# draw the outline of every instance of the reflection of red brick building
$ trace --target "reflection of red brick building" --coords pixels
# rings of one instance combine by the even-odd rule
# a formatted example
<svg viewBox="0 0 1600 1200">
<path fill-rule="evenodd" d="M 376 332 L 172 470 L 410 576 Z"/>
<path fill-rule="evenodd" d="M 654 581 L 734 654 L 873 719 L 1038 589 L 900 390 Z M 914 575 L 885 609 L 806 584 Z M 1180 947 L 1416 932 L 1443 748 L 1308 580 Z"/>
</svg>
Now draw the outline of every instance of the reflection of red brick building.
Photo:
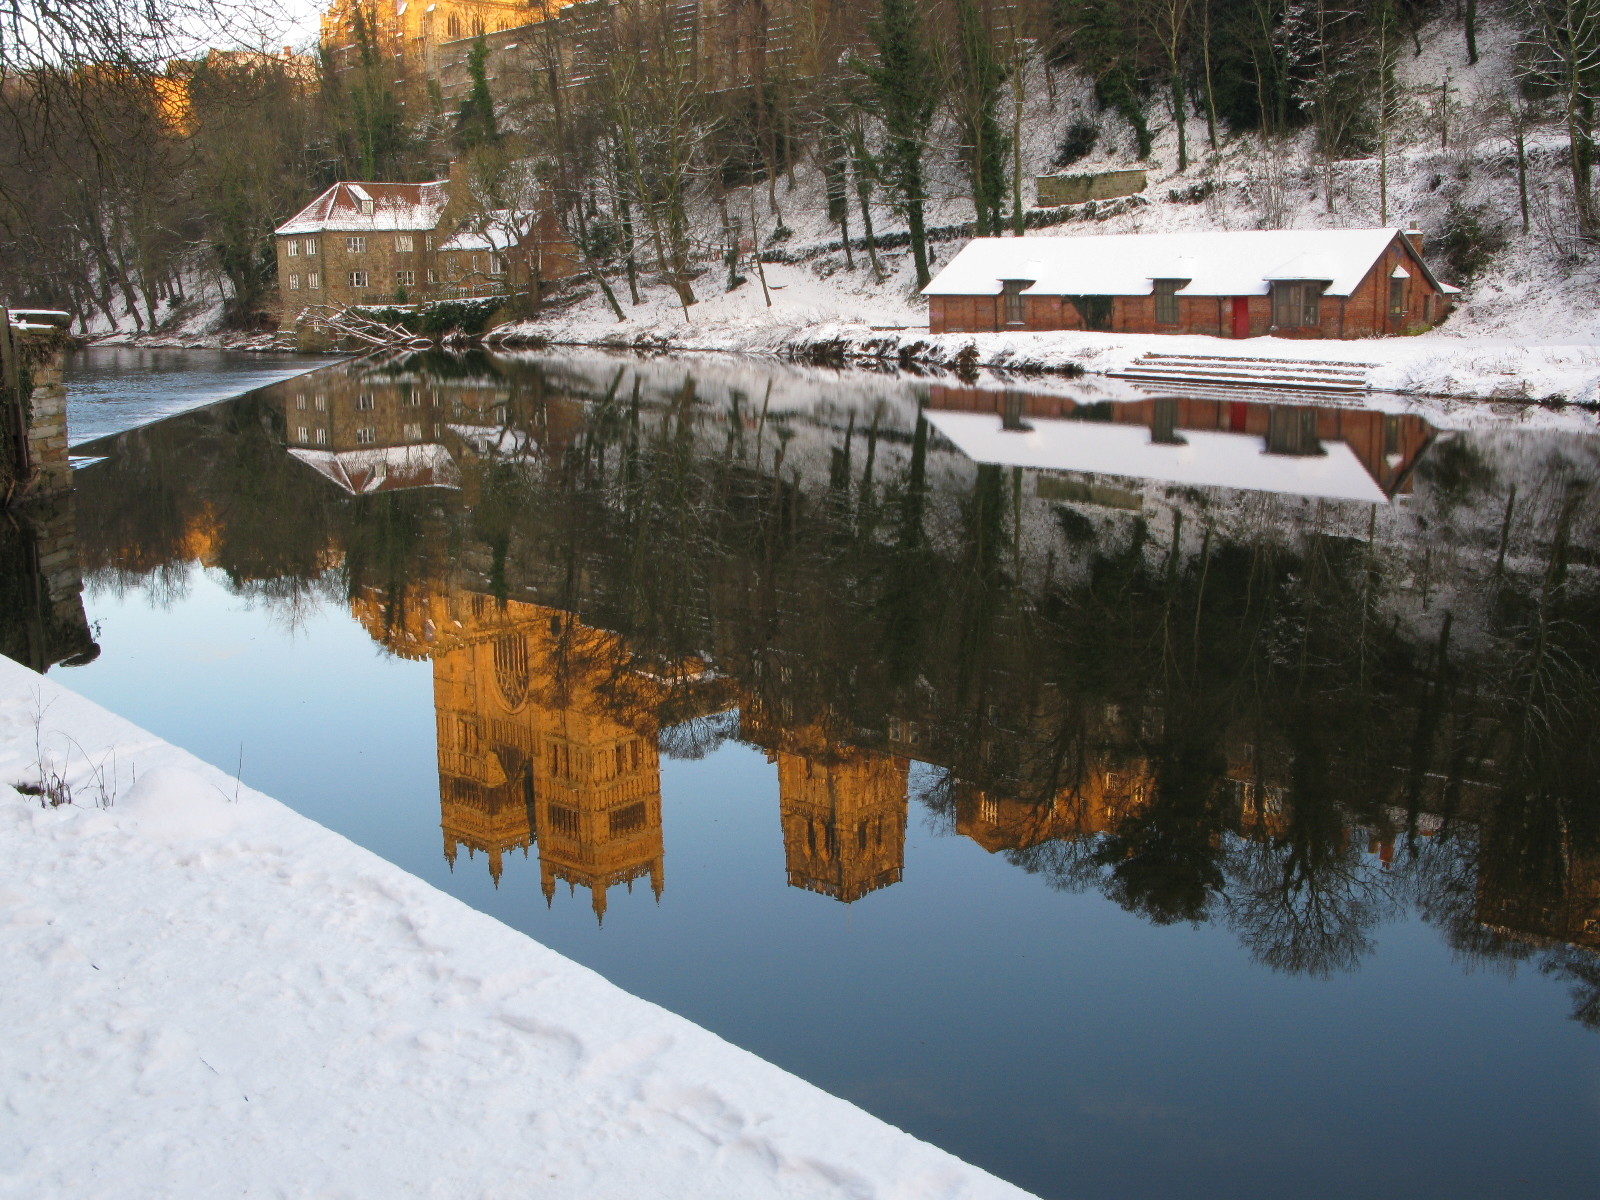
<svg viewBox="0 0 1600 1200">
<path fill-rule="evenodd" d="M 1434 428 L 1420 416 L 1346 407 L 1219 398 L 1155 397 L 1141 400 L 1099 402 L 1091 417 L 1116 424 L 1148 426 L 1153 441 L 1172 441 L 1184 430 L 1226 433 L 1259 439 L 1267 454 L 1310 455 L 1321 453 L 1324 443 L 1344 443 L 1387 496 L 1410 493 L 1415 466 L 1434 438 Z M 1007 427 L 1021 429 L 1027 420 L 1082 419 L 1091 415 L 1081 402 L 1065 396 L 937 385 L 930 388 L 929 407 L 948 411 L 997 413 Z"/>
</svg>

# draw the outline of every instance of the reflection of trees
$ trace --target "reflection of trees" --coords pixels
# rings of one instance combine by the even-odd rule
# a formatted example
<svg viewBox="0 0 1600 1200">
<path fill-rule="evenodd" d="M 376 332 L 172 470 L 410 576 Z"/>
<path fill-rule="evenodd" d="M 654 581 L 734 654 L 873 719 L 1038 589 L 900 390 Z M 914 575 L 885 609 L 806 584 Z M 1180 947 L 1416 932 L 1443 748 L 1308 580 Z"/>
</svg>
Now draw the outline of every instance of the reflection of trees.
<svg viewBox="0 0 1600 1200">
<path fill-rule="evenodd" d="M 919 412 L 780 421 L 759 391 L 708 403 L 694 377 L 610 363 L 585 376 L 573 365 L 502 367 L 508 420 L 539 453 L 464 461 L 461 494 L 429 489 L 346 497 L 285 456 L 272 406 L 196 415 L 128 439 L 114 460 L 85 474 L 97 490 L 86 562 L 125 572 L 160 572 L 194 557 L 196 529 L 211 529 L 206 555 L 235 582 L 290 610 L 330 580 L 382 594 L 388 626 L 400 628 L 419 599 L 448 584 L 501 606 L 522 598 L 573 614 L 602 637 L 553 630 L 551 704 L 570 675 L 633 729 L 662 730 L 662 750 L 692 758 L 735 736 L 774 746 L 792 729 L 940 764 L 919 800 L 937 826 L 952 831 L 975 795 L 1021 807 L 1038 840 L 1002 847 L 1010 861 L 1061 888 L 1093 887 L 1155 922 L 1226 919 L 1253 956 L 1275 969 L 1321 975 L 1353 967 L 1370 948 L 1372 929 L 1409 901 L 1466 955 L 1511 962 L 1537 941 L 1581 944 L 1600 837 L 1596 804 L 1600 605 L 1591 581 L 1597 516 L 1582 464 L 1495 459 L 1492 444 L 1445 440 L 1420 470 L 1414 529 L 1403 511 L 1359 515 L 1267 496 L 1228 501 L 1176 491 L 1133 512 L 1049 505 L 1006 468 L 954 466 Z M 1541 963 L 1582 990 L 1592 1013 L 1595 971 L 1586 950 L 1546 948 Z M 706 661 L 742 717 L 708 716 Z M 1362 852 L 1362 830 L 1400 851 L 1387 871 Z"/>
</svg>

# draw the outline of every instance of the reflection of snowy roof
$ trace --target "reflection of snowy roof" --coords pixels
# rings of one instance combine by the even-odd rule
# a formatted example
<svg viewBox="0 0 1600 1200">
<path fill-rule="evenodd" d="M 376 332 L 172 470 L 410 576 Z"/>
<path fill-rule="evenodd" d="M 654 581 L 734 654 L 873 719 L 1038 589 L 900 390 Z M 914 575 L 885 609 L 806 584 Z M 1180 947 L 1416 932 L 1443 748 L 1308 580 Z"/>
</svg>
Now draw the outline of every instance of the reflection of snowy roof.
<svg viewBox="0 0 1600 1200">
<path fill-rule="evenodd" d="M 1026 293 L 1044 295 L 1150 295 L 1157 279 L 1189 280 L 1177 294 L 1231 296 L 1268 294 L 1270 280 L 1327 280 L 1327 295 L 1349 296 L 1401 231 L 1394 229 L 1234 231 L 974 239 L 924 288 L 924 295 L 993 295 L 1001 292 L 1001 280 L 1032 279 Z"/>
<path fill-rule="evenodd" d="M 347 232 L 425 231 L 435 229 L 447 199 L 447 181 L 425 183 L 339 183 L 328 189 L 304 209 L 275 230 L 278 236 L 329 231 Z M 362 212 L 363 201 L 373 202 L 373 213 Z"/>
<path fill-rule="evenodd" d="M 523 432 L 506 428 L 491 428 L 462 424 L 451 424 L 447 427 L 482 456 L 521 457 L 538 452 L 536 444 Z"/>
<path fill-rule="evenodd" d="M 339 452 L 290 447 L 288 452 L 354 496 L 417 487 L 460 488 L 460 477 L 455 463 L 443 445 L 425 444 Z"/>
<path fill-rule="evenodd" d="M 1148 479 L 1190 486 L 1217 487 L 1379 503 L 1389 499 L 1346 443 L 1334 441 L 1323 442 L 1326 454 L 1313 456 L 1268 455 L 1260 436 L 1183 429 L 1183 445 L 1155 443 L 1147 426 L 1097 422 L 1029 419 L 1030 431 L 1006 431 L 998 414 L 930 411 L 927 419 L 966 456 L 981 463 Z"/>
</svg>

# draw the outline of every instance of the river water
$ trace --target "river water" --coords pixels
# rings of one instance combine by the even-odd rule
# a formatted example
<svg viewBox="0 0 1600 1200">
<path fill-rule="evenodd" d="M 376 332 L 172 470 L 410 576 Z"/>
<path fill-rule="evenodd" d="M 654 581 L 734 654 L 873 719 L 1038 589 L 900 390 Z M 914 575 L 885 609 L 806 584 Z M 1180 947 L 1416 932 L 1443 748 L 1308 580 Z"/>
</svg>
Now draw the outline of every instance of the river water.
<svg viewBox="0 0 1600 1200">
<path fill-rule="evenodd" d="M 992 1172 L 1048 1197 L 1588 1197 L 1600 1193 L 1600 645 L 1600 438 L 1506 421 L 1456 430 L 1397 401 L 1327 404 L 1239 394 L 1156 396 L 1104 381 L 975 385 L 700 359 L 477 355 L 346 362 L 83 446 L 71 523 L 84 581 L 81 615 L 58 606 L 43 636 L 62 681 L 609 978 Z"/>
</svg>

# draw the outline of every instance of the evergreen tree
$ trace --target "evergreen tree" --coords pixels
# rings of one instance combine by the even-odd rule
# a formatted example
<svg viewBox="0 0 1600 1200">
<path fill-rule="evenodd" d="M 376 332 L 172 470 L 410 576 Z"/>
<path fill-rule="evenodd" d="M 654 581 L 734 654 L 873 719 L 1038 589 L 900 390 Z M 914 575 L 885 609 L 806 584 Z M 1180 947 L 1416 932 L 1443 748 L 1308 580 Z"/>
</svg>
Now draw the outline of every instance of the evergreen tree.
<svg viewBox="0 0 1600 1200">
<path fill-rule="evenodd" d="M 457 117 L 456 138 L 461 149 L 466 150 L 495 145 L 500 141 L 493 100 L 487 81 L 486 63 L 489 52 L 485 37 L 480 34 L 476 39 L 469 53 L 468 65 L 471 84 L 469 95 L 462 103 Z"/>
<path fill-rule="evenodd" d="M 917 0 L 883 0 L 878 18 L 872 23 L 871 32 L 878 53 L 876 62 L 863 65 L 871 90 L 872 106 L 883 122 L 887 136 L 882 158 L 883 175 L 897 193 L 908 223 L 918 286 L 925 286 L 930 278 L 924 219 L 925 186 L 923 161 L 926 135 L 939 99 L 937 73 L 921 27 Z"/>
</svg>

